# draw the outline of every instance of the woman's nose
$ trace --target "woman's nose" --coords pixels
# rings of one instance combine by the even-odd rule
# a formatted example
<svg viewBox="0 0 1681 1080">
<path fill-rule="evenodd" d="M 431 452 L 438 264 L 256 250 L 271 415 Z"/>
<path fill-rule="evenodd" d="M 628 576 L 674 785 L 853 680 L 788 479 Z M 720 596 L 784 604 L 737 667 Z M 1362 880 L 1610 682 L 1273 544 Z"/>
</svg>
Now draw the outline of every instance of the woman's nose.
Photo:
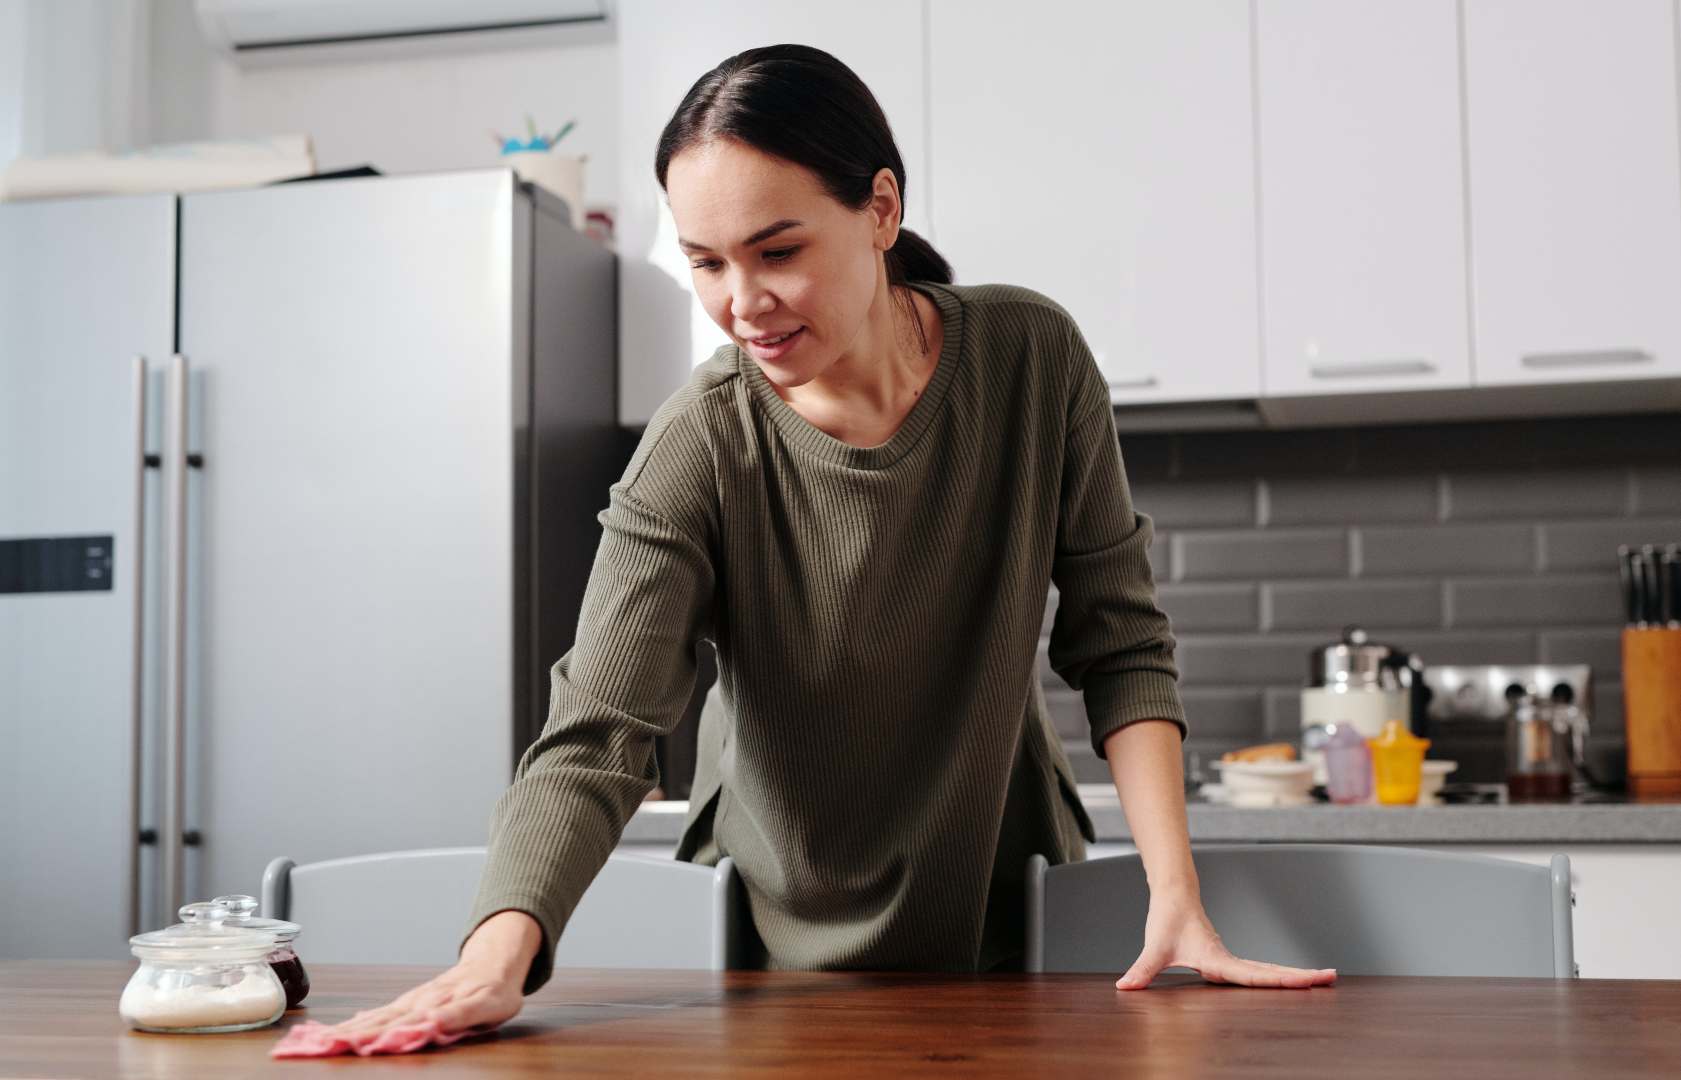
<svg viewBox="0 0 1681 1080">
<path fill-rule="evenodd" d="M 733 282 L 731 288 L 732 298 L 730 308 L 732 315 L 744 322 L 751 323 L 763 312 L 774 307 L 774 300 L 768 292 L 746 275 L 742 275 Z"/>
</svg>

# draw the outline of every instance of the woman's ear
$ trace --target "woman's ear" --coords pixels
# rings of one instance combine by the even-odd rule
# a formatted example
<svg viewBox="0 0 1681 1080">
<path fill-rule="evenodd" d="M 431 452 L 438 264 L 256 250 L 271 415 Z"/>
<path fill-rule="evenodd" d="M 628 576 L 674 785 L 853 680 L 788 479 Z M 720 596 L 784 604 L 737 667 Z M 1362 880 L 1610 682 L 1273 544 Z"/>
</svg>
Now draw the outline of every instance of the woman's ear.
<svg viewBox="0 0 1681 1080">
<path fill-rule="evenodd" d="M 891 168 L 883 167 L 875 175 L 870 209 L 876 216 L 874 235 L 876 246 L 883 251 L 889 250 L 896 241 L 902 218 L 902 208 L 897 181 Z"/>
</svg>

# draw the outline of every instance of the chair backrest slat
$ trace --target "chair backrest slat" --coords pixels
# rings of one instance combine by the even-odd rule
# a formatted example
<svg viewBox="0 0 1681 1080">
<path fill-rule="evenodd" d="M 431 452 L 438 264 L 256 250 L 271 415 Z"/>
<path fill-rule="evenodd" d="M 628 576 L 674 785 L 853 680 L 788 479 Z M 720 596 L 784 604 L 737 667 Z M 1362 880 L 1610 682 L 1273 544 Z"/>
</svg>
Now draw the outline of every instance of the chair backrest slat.
<svg viewBox="0 0 1681 1080">
<path fill-rule="evenodd" d="M 389 852 L 297 865 L 287 858 L 274 859 L 264 877 L 262 914 L 297 922 L 303 927 L 298 950 L 307 962 L 337 963 L 454 965 L 488 855 L 484 847 Z M 725 858 L 715 867 L 637 853 L 614 852 L 581 898 L 556 946 L 556 967 L 659 967 L 721 970 L 738 964 L 743 911 L 732 860 Z"/>
<path fill-rule="evenodd" d="M 1569 977 L 1574 973 L 1568 858 L 1557 854 L 1549 867 L 1481 856 L 1381 846 L 1322 844 L 1212 844 L 1193 847 L 1204 906 L 1224 943 L 1239 956 L 1293 966 L 1337 968 L 1340 974 Z M 1149 895 L 1140 856 L 1127 855 L 1052 866 L 1034 855 L 1028 871 L 1028 971 L 1125 972 L 1140 951 Z"/>
</svg>

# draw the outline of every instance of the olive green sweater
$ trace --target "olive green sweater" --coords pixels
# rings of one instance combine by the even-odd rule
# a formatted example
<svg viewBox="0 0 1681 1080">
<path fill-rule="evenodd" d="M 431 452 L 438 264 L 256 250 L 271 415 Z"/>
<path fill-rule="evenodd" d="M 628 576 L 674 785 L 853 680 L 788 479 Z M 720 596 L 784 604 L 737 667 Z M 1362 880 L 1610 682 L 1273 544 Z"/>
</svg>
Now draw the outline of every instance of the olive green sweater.
<svg viewBox="0 0 1681 1080">
<path fill-rule="evenodd" d="M 489 858 L 467 930 L 506 908 L 529 912 L 544 932 L 524 992 L 550 979 L 554 947 L 579 899 L 617 844 L 625 822 L 659 780 L 653 740 L 679 724 L 697 682 L 696 643 L 714 642 L 727 720 L 702 726 L 702 758 L 679 859 L 734 858 L 770 968 L 985 970 L 1020 953 L 1024 858 L 1038 850 L 1054 863 L 1080 859 L 1093 835 L 1040 692 L 1035 656 L 1050 584 L 1061 594 L 1048 645 L 1050 666 L 1084 697 L 1094 750 L 1119 726 L 1150 717 L 1184 722 L 1169 621 L 1157 605 L 1148 554 L 1154 526 L 1130 501 L 1105 378 L 1065 308 L 1022 286 L 914 284 L 940 307 L 945 340 L 925 392 L 885 444 L 855 448 L 814 427 L 780 397 L 749 355 L 724 345 L 655 414 L 599 519 L 604 531 L 584 598 L 575 645 L 552 666 L 549 717 L 492 813 Z"/>
</svg>

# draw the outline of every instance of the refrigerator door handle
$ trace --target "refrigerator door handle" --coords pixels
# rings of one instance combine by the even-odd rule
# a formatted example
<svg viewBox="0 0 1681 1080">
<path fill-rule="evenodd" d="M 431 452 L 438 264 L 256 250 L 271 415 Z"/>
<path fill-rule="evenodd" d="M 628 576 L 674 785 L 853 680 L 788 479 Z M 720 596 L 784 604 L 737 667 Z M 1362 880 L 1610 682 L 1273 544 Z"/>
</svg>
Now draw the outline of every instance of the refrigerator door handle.
<svg viewBox="0 0 1681 1080">
<path fill-rule="evenodd" d="M 129 865 L 128 921 L 130 937 L 141 932 L 141 887 L 142 805 L 143 703 L 145 516 L 147 385 L 147 361 L 145 355 L 135 355 L 132 365 L 132 393 L 135 446 L 133 468 L 134 502 L 129 579 L 133 593 L 132 621 L 130 826 Z"/>
<path fill-rule="evenodd" d="M 163 906 L 160 916 L 168 922 L 183 903 L 183 858 L 185 702 L 186 544 L 186 512 L 187 360 L 179 352 L 171 357 L 167 385 L 167 406 L 164 419 L 163 459 L 166 584 L 165 610 L 166 692 L 163 819 L 160 834 L 160 859 Z"/>
</svg>

